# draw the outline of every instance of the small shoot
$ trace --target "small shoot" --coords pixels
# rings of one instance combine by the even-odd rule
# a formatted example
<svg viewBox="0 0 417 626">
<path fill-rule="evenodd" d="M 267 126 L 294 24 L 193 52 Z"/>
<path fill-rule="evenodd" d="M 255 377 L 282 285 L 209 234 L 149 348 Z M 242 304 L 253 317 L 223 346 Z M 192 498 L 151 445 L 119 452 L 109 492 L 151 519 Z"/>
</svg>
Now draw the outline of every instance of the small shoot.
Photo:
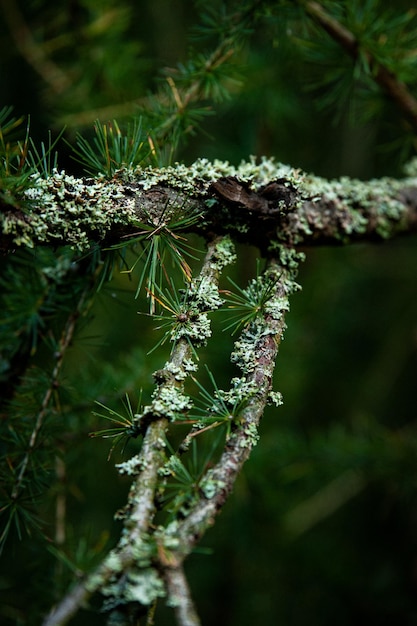
<svg viewBox="0 0 417 626">
<path fill-rule="evenodd" d="M 64 128 L 53 142 L 50 132 L 47 144 L 42 143 L 39 151 L 29 134 L 30 126 L 28 119 L 23 139 L 19 139 L 19 130 L 25 119 L 12 117 L 12 107 L 3 107 L 0 111 L 0 202 L 6 205 L 10 205 L 24 209 L 29 204 L 29 200 L 22 200 L 22 195 L 25 190 L 34 186 L 33 176 L 37 174 L 45 178 L 50 175 L 57 166 L 57 153 L 53 150 L 62 136 Z"/>
<path fill-rule="evenodd" d="M 242 411 L 246 405 L 250 396 L 254 393 L 254 389 L 239 389 L 236 387 L 232 390 L 228 392 L 219 389 L 212 373 L 206 365 L 207 372 L 214 391 L 210 392 L 194 377 L 192 377 L 199 389 L 199 393 L 200 399 L 195 399 L 195 413 L 189 415 L 190 420 L 194 422 L 195 426 L 188 438 L 192 438 L 203 433 L 213 428 L 224 425 L 226 426 L 226 438 L 228 438 L 231 432 L 232 425 L 238 423 Z M 241 379 L 232 379 L 237 382 Z"/>
<path fill-rule="evenodd" d="M 27 151 L 27 160 L 33 171 L 41 175 L 42 178 L 46 178 L 53 174 L 53 171 L 57 169 L 58 163 L 58 153 L 54 149 L 62 137 L 65 130 L 64 127 L 53 142 L 52 139 L 51 131 L 48 132 L 48 143 L 41 142 L 40 151 L 36 146 L 31 138 L 29 138 L 29 148 L 26 148 L 22 151 Z"/>
<path fill-rule="evenodd" d="M 281 276 L 269 274 L 260 275 L 258 270 L 256 277 L 250 281 L 247 287 L 243 289 L 236 284 L 229 276 L 228 279 L 236 291 L 223 290 L 222 292 L 228 305 L 228 308 L 232 314 L 229 318 L 231 321 L 224 329 L 224 331 L 232 329 L 231 335 L 236 334 L 239 330 L 248 326 L 260 315 L 265 312 L 265 307 L 270 300 L 274 297 L 277 284 Z"/>
<path fill-rule="evenodd" d="M 160 322 L 155 330 L 163 330 L 163 334 L 161 338 L 154 347 L 150 350 L 149 354 L 156 350 L 159 346 L 164 345 L 167 340 L 172 341 L 174 346 L 179 339 L 184 338 L 188 341 L 194 356 L 198 361 L 198 356 L 195 350 L 194 344 L 199 344 L 204 336 L 205 329 L 204 324 L 207 317 L 190 304 L 188 296 L 189 292 L 188 286 L 184 289 L 180 290 L 176 290 L 171 280 L 170 283 L 171 289 L 162 290 L 156 285 L 156 293 L 152 293 L 153 300 L 161 307 L 161 314 L 153 314 L 154 319 Z"/>
<path fill-rule="evenodd" d="M 171 516 L 182 515 L 186 515 L 188 511 L 199 497 L 199 493 L 205 476 L 213 461 L 216 449 L 219 446 L 220 440 L 216 439 L 203 455 L 199 450 L 198 442 L 194 439 L 191 443 L 189 453 L 186 459 L 182 459 L 174 451 L 167 441 L 167 446 L 171 454 L 166 463 L 162 469 L 161 473 L 165 478 L 165 482 L 162 487 L 158 500 L 161 507 L 166 509 Z"/>
<path fill-rule="evenodd" d="M 4 494 L 0 503 L 0 519 L 1 523 L 0 527 L 1 531 L 0 536 L 0 556 L 2 553 L 5 545 L 10 535 L 15 533 L 20 542 L 25 534 L 33 537 L 34 531 L 42 534 L 42 524 L 40 519 L 33 511 L 34 500 L 33 495 L 29 497 L 20 497 L 16 499 L 7 495 L 5 498 Z"/>
<path fill-rule="evenodd" d="M 93 411 L 94 415 L 108 420 L 114 424 L 113 427 L 96 431 L 90 433 L 90 437 L 112 438 L 114 441 L 110 449 L 108 456 L 109 461 L 113 452 L 118 445 L 122 443 L 122 452 L 129 440 L 133 436 L 134 428 L 134 421 L 135 415 L 139 413 L 141 408 L 141 392 L 137 405 L 136 413 L 133 410 L 129 396 L 126 392 L 123 404 L 125 409 L 124 414 L 109 407 L 98 401 L 95 403 L 107 412 L 104 413 Z"/>
<path fill-rule="evenodd" d="M 76 141 L 77 148 L 73 148 L 75 160 L 83 165 L 87 173 L 92 176 L 100 175 L 110 179 L 121 169 L 131 169 L 140 165 L 148 164 L 155 159 L 155 145 L 143 134 L 141 119 L 136 117 L 132 124 L 128 124 L 125 133 L 121 130 L 116 120 L 104 124 L 97 119 L 94 125 L 95 136 L 92 143 L 78 133 Z"/>
<path fill-rule="evenodd" d="M 169 281 L 168 277 L 170 273 L 167 265 L 168 259 L 174 269 L 179 269 L 186 282 L 190 282 L 192 277 L 191 267 L 184 257 L 186 256 L 197 259 L 189 250 L 195 250 L 187 244 L 185 238 L 176 232 L 184 230 L 196 223 L 200 217 L 200 213 L 194 213 L 187 215 L 183 215 L 182 207 L 178 207 L 182 213 L 178 216 L 178 211 L 169 211 L 168 204 L 159 216 L 153 216 L 149 213 L 145 213 L 145 220 L 136 222 L 136 226 L 140 229 L 130 237 L 126 243 L 118 244 L 111 249 L 126 247 L 127 244 L 135 246 L 139 244 L 142 248 L 131 268 L 122 272 L 132 274 L 139 262 L 143 262 L 143 267 L 138 279 L 135 297 L 137 298 L 144 285 L 150 301 L 150 314 L 155 314 L 156 302 L 155 294 L 161 289 L 164 279 Z"/>
</svg>

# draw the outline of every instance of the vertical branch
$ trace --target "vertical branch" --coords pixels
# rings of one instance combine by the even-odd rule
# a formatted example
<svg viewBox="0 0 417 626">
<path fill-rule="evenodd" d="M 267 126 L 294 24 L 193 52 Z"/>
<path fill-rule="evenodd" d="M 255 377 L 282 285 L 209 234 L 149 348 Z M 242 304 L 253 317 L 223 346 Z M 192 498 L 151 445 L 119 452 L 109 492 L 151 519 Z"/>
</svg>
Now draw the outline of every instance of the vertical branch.
<svg viewBox="0 0 417 626">
<path fill-rule="evenodd" d="M 169 606 L 173 607 L 176 617 L 177 622 L 179 626 L 200 626 L 200 620 L 197 614 L 190 592 L 189 586 L 182 565 L 172 567 L 167 567 L 164 572 L 168 595 L 168 602 Z"/>
<path fill-rule="evenodd" d="M 45 619 L 44 626 L 56 626 L 66 624 L 84 603 L 97 591 L 101 591 L 109 600 L 110 609 L 125 603 L 137 602 L 137 606 L 151 606 L 159 595 L 165 595 L 164 585 L 159 573 L 159 564 L 157 568 L 152 565 L 153 548 L 152 535 L 155 527 L 154 523 L 156 491 L 159 483 L 159 471 L 166 460 L 165 451 L 165 435 L 170 423 L 175 417 L 172 407 L 174 402 L 183 402 L 186 408 L 186 397 L 182 393 L 183 382 L 190 370 L 190 363 L 196 347 L 204 345 L 210 333 L 207 327 L 204 337 L 195 333 L 200 327 L 190 325 L 189 332 L 177 338 L 169 359 L 162 369 L 156 373 L 157 386 L 150 405 L 145 408 L 142 414 L 136 416 L 138 433 L 144 432 L 140 453 L 118 466 L 120 472 L 134 477 L 126 508 L 120 516 L 124 521 L 124 528 L 118 544 L 108 555 L 97 569 L 67 594 Z M 192 287 L 188 295 L 193 311 L 194 325 L 200 318 L 206 319 L 206 312 L 219 307 L 223 303 L 218 294 L 218 280 L 220 271 L 235 258 L 233 246 L 228 237 L 218 237 L 208 244 L 208 249 L 199 276 L 192 281 Z M 192 616 L 190 593 L 183 591 L 183 613 Z M 179 589 L 183 575 L 177 572 L 170 579 L 172 588 Z"/>
<path fill-rule="evenodd" d="M 166 537 L 175 537 L 179 547 L 172 551 L 171 558 L 179 565 L 192 550 L 205 532 L 214 522 L 215 518 L 225 503 L 243 466 L 258 439 L 257 429 L 267 403 L 271 399 L 272 379 L 279 344 L 285 329 L 284 313 L 289 309 L 288 296 L 299 287 L 294 280 L 297 263 L 295 252 L 291 250 L 282 250 L 280 259 L 271 259 L 266 274 L 275 276 L 277 280 L 274 292 L 264 308 L 261 315 L 245 328 L 235 346 L 232 356 L 244 374 L 244 381 L 241 386 L 243 402 L 245 391 L 248 396 L 243 408 L 218 463 L 208 471 L 200 492 L 200 498 L 184 519 L 178 519 L 166 528 Z"/>
<path fill-rule="evenodd" d="M 42 426 L 49 410 L 49 407 L 53 393 L 57 386 L 60 373 L 66 352 L 72 341 L 76 327 L 77 321 L 80 315 L 91 287 L 90 284 L 83 292 L 75 310 L 70 314 L 68 318 L 61 336 L 55 356 L 56 360 L 53 368 L 49 385 L 44 394 L 29 441 L 26 453 L 22 461 L 18 475 L 11 494 L 11 500 L 17 500 L 20 494 L 31 456 L 35 449 Z"/>
<path fill-rule="evenodd" d="M 57 456 L 55 462 L 55 469 L 57 478 L 59 485 L 59 489 L 57 494 L 55 512 L 55 541 L 58 546 L 62 546 L 65 542 L 66 536 L 66 497 L 64 489 L 64 485 L 66 478 L 66 468 L 64 460 L 61 457 Z"/>
</svg>

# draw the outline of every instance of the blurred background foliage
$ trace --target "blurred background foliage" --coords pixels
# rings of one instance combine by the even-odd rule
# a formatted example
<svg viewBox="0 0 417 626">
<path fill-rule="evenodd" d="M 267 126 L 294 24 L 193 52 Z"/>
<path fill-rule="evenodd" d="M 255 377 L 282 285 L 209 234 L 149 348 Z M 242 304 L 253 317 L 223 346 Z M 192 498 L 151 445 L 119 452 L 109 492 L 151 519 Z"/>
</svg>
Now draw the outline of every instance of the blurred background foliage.
<svg viewBox="0 0 417 626">
<path fill-rule="evenodd" d="M 411 626 L 417 624 L 417 439 L 416 407 L 417 307 L 417 251 L 413 237 L 377 245 L 356 245 L 343 248 L 309 249 L 298 279 L 304 290 L 294 296 L 276 370 L 275 388 L 284 394 L 284 406 L 268 410 L 261 427 L 261 439 L 220 518 L 186 566 L 204 624 L 237 625 L 333 626 Z M 39 623 L 39 611 L 46 610 L 79 572 L 92 567 L 115 541 L 119 528 L 112 515 L 124 503 L 129 483 L 118 475 L 113 465 L 135 449 L 134 441 L 125 452 L 117 450 L 108 462 L 109 441 L 89 438 L 87 434 L 104 426 L 96 414 L 95 399 L 119 409 L 127 392 L 134 403 L 142 387 L 145 398 L 151 392 L 152 372 L 165 362 L 160 350 L 147 354 L 159 336 L 150 317 L 138 314 L 147 304 L 134 299 L 135 285 L 116 270 L 112 281 L 100 291 L 78 331 L 63 368 L 58 391 L 60 415 L 50 418 L 48 438 L 54 448 L 54 460 L 48 464 L 48 496 L 38 504 L 43 532 L 14 538 L 3 551 L 0 578 L 1 624 Z M 244 37 L 250 42 L 235 53 L 226 83 L 231 97 L 209 104 L 213 112 L 175 157 L 188 163 L 198 157 L 225 159 L 235 163 L 252 155 L 274 155 L 278 160 L 327 177 L 346 175 L 365 178 L 400 174 L 405 161 L 414 154 L 415 139 L 405 121 L 366 76 L 352 82 L 357 67 L 323 32 L 304 21 L 299 26 L 296 12 L 284 17 L 290 3 L 260 2 L 263 14 Z M 16 116 L 29 114 L 33 141 L 44 140 L 49 128 L 56 134 L 66 125 L 65 137 L 72 143 L 77 131 L 88 137 L 95 119 L 125 121 L 146 104 L 160 82 L 162 69 L 186 63 L 191 48 L 193 55 L 210 48 L 210 39 L 194 28 L 214 18 L 221 29 L 221 4 L 215 1 L 204 21 L 199 14 L 203 4 L 184 0 L 54 0 L 0 0 L 0 105 L 13 104 Z M 402 44 L 409 49 L 408 81 L 417 74 L 415 63 L 417 30 L 412 1 L 396 1 L 395 10 L 405 24 L 395 29 L 390 1 L 323 3 L 338 8 L 349 26 L 380 45 L 391 60 Z M 228 364 L 231 341 L 215 318 L 215 335 L 204 354 L 220 386 L 226 386 L 234 371 Z M 242 285 L 256 272 L 256 251 L 241 248 L 232 279 Z M 81 167 L 70 157 L 67 145 L 59 144 L 59 166 L 80 175 Z M 100 612 L 80 614 L 73 624 L 101 624 Z M 41 367 L 48 356 L 41 349 L 32 354 L 33 365 Z M 158 623 L 172 624 L 172 615 L 161 606 Z M 64 535 L 57 537 L 59 511 L 65 511 Z M 14 292 L 9 275 L 2 288 Z"/>
</svg>

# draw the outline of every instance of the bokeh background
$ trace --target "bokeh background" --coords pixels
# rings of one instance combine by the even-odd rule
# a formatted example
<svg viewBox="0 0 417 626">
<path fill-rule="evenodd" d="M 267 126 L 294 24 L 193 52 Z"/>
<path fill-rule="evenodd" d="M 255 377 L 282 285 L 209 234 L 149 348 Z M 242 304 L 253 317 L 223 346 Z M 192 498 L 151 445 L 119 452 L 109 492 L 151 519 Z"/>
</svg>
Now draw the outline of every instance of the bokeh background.
<svg viewBox="0 0 417 626">
<path fill-rule="evenodd" d="M 219 520 L 187 563 L 187 572 L 204 625 L 245 626 L 252 624 L 296 626 L 412 626 L 417 624 L 417 250 L 415 237 L 405 237 L 389 243 L 308 249 L 298 278 L 303 290 L 294 295 L 276 370 L 275 387 L 284 395 L 284 406 L 268 410 L 261 425 L 261 438 Z M 199 41 L 190 39 L 190 28 L 200 20 L 195 4 L 189 0 L 54 0 L 0 1 L 0 105 L 13 104 L 16 115 L 30 115 L 31 136 L 39 142 L 66 126 L 65 137 L 71 144 L 78 130 L 88 137 L 95 119 L 126 121 L 158 83 L 161 68 L 184 62 L 191 46 L 199 50 Z M 413 155 L 413 138 L 398 112 L 375 90 L 370 93 L 347 80 L 351 62 L 341 53 L 332 61 L 347 84 L 333 100 L 322 82 L 322 59 L 312 64 L 277 12 L 256 25 L 247 45 L 238 55 L 230 99 L 214 106 L 202 129 L 181 148 L 176 158 L 188 163 L 198 157 L 225 159 L 236 164 L 252 155 L 273 155 L 279 160 L 326 177 L 351 176 L 365 179 L 387 175 L 399 176 L 406 159 Z M 76 401 L 64 418 L 70 444 L 62 453 L 61 480 L 49 494 L 42 513 L 53 524 L 56 497 L 65 498 L 67 512 L 64 548 L 70 562 L 90 568 L 114 542 L 120 529 L 112 514 L 125 502 L 128 484 L 118 476 L 113 464 L 125 457 L 119 450 L 107 461 L 109 442 L 87 437 L 90 431 L 102 427 L 94 403 L 96 399 L 118 406 L 127 391 L 133 399 L 151 388 L 153 371 L 164 363 L 164 354 L 147 352 L 155 342 L 154 322 L 138 312 L 143 304 L 134 299 L 135 285 L 119 274 L 99 295 L 88 324 L 80 329 L 64 372 Z M 75 572 L 32 536 L 5 549 L 0 575 L 1 623 L 9 624 L 40 623 L 36 618 L 67 585 Z M 204 354 L 221 387 L 236 373 L 228 363 L 231 341 L 216 318 L 214 324 L 216 336 Z M 241 286 L 256 272 L 256 250 L 239 249 L 239 260 L 231 275 Z M 78 174 L 81 166 L 70 158 L 68 146 L 59 145 L 59 165 Z M 73 624 L 102 624 L 99 611 L 79 614 Z M 157 623 L 172 624 L 172 613 L 160 607 Z M 395 2 L 399 13 L 412 8 L 413 2 Z M 366 2 L 378 12 L 391 3 Z"/>
</svg>

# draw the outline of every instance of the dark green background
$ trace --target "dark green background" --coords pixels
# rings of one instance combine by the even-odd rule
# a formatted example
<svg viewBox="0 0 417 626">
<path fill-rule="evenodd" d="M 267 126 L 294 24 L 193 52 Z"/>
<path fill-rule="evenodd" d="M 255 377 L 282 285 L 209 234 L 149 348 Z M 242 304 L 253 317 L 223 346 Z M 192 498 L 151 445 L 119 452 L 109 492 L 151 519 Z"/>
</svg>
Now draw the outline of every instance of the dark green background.
<svg viewBox="0 0 417 626">
<path fill-rule="evenodd" d="M 186 568 L 204 625 L 227 626 L 256 624 L 294 626 L 412 626 L 417 624 L 417 447 L 416 443 L 417 335 L 417 250 L 413 236 L 386 243 L 310 250 L 298 278 L 304 290 L 293 296 L 288 328 L 277 365 L 275 387 L 284 394 L 284 406 L 268 410 L 261 426 L 261 439 L 215 527 L 206 536 L 201 544 L 213 554 L 192 554 Z M 20 1 L 20 11 L 38 45 L 48 40 L 53 60 L 70 75 L 72 86 L 56 94 L 19 52 L 5 20 L 0 16 L 0 104 L 14 104 L 16 114 L 30 114 L 33 137 L 43 141 L 49 128 L 57 132 L 67 123 L 66 138 L 72 142 L 77 129 L 87 134 L 101 108 L 107 107 L 102 122 L 115 117 L 123 122 L 119 106 L 144 97 L 155 87 L 158 70 L 184 60 L 189 46 L 188 32 L 196 17 L 195 7 L 188 1 L 149 0 Z M 322 106 L 323 91 L 308 88 L 315 70 L 280 32 L 283 23 L 277 18 L 258 23 L 247 48 L 238 56 L 238 79 L 229 101 L 215 106 L 215 114 L 177 156 L 187 163 L 198 157 L 227 159 L 234 163 L 253 155 L 274 155 L 278 160 L 327 177 L 398 175 L 412 143 L 398 113 L 378 99 L 377 112 L 365 121 L 355 116 L 359 101 L 351 97 L 341 109 Z M 137 396 L 140 386 L 149 394 L 152 371 L 164 364 L 163 354 L 147 355 L 155 336 L 151 320 L 139 315 L 133 285 L 119 275 L 97 299 L 90 324 L 81 329 L 64 374 L 75 395 L 86 393 L 86 401 L 75 412 L 68 411 L 66 427 L 78 434 L 66 453 L 68 524 L 68 553 L 89 566 L 100 558 L 101 543 L 113 544 L 119 528 L 112 515 L 124 502 L 128 485 L 113 468 L 121 453 L 106 461 L 108 442 L 88 438 L 86 433 L 103 426 L 91 413 L 96 399 L 123 396 L 126 390 Z M 39 623 L 38 611 L 47 607 L 72 578 L 33 537 L 14 543 L 3 555 L 0 573 L 1 621 L 5 624 Z M 234 370 L 227 365 L 231 342 L 215 321 L 216 337 L 205 352 L 220 387 L 226 386 Z M 242 285 L 255 271 L 256 251 L 239 250 L 239 262 L 232 275 Z M 101 614 L 80 614 L 73 624 L 102 624 Z M 60 163 L 68 170 L 79 171 L 63 144 Z M 42 512 L 53 523 L 54 492 Z M 173 616 L 161 607 L 160 623 L 171 624 Z M 395 3 L 401 11 L 414 3 Z"/>
</svg>

